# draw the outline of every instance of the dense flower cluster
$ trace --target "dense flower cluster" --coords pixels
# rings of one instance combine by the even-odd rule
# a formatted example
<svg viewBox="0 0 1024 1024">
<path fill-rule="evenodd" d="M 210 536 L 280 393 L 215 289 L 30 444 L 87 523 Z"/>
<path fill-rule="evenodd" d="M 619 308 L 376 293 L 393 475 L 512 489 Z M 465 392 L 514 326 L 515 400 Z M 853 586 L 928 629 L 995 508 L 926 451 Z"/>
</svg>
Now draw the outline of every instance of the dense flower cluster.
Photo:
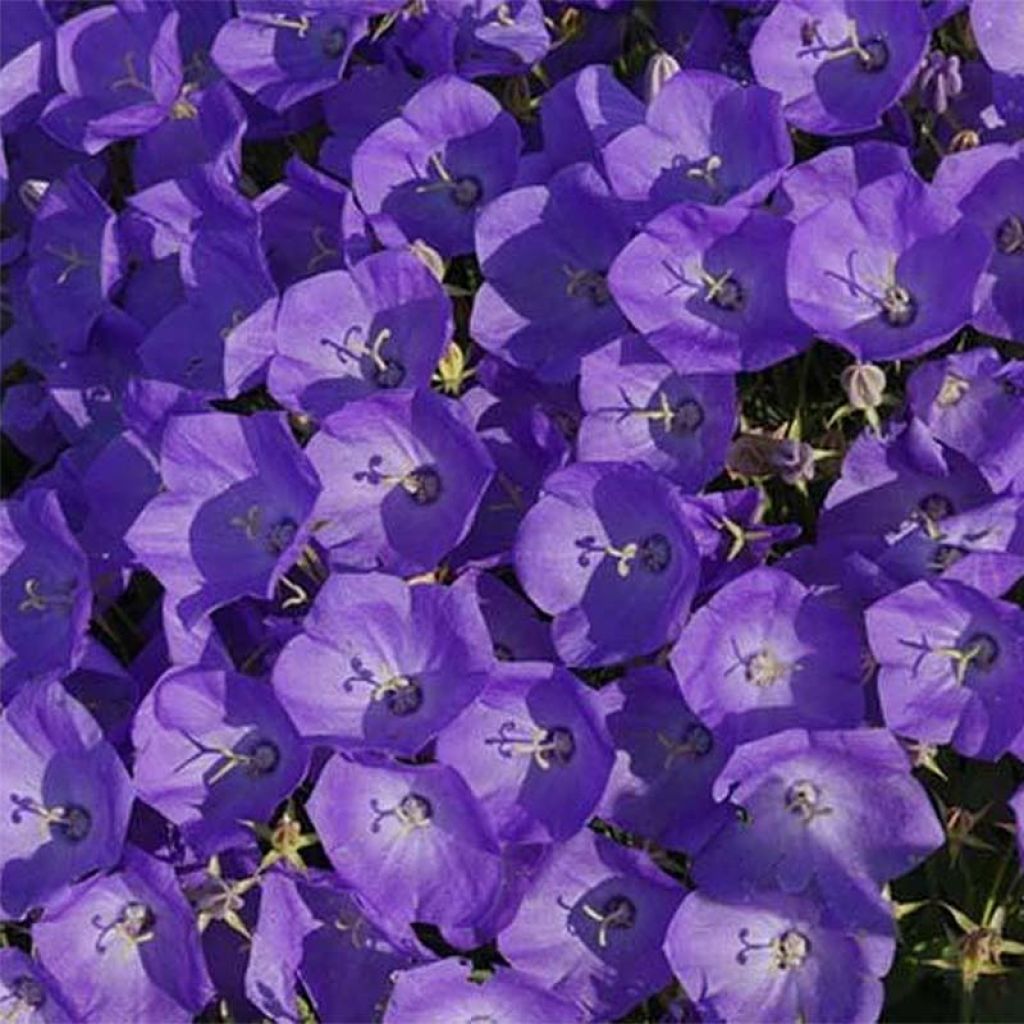
<svg viewBox="0 0 1024 1024">
<path fill-rule="evenodd" d="M 937 850 L 986 845 L 925 784 L 926 770 L 1024 755 L 1024 611 L 1012 600 L 1024 571 L 1024 360 L 1024 192 L 1024 3 L 1009 0 L 330 0 L 23 0 L 0 5 L 6 492 L 0 613 L 0 1017 L 21 1022 L 354 1021 L 418 1022 L 727 1021 L 875 1021 L 907 904 L 890 887 Z M 972 984 L 1024 950 L 1004 929 L 1015 855 L 1007 853 L 979 925 L 950 905 L 964 937 L 947 963 Z M 1010 802 L 1024 831 L 1024 788 Z"/>
</svg>

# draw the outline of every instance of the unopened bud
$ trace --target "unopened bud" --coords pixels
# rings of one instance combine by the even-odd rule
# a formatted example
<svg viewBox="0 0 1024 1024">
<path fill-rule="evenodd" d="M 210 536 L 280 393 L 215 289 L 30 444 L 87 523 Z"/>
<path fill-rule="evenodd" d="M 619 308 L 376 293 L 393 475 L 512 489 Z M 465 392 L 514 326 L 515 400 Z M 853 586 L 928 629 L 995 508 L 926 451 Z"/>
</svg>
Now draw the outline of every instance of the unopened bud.
<svg viewBox="0 0 1024 1024">
<path fill-rule="evenodd" d="M 743 434 L 732 443 L 727 460 L 727 468 L 737 475 L 751 477 L 779 476 L 785 483 L 794 484 L 809 481 L 814 477 L 815 451 L 809 444 L 791 439 L 782 439 L 760 434 Z"/>
<path fill-rule="evenodd" d="M 845 368 L 842 372 L 840 378 L 841 385 L 852 408 L 861 411 L 878 408 L 882 403 L 887 382 L 885 372 L 876 365 L 869 363 L 856 363 Z"/>
<path fill-rule="evenodd" d="M 969 129 L 962 129 L 954 135 L 948 147 L 949 151 L 954 153 L 965 151 L 979 147 L 981 143 L 980 136 L 976 130 Z"/>
<path fill-rule="evenodd" d="M 42 179 L 27 179 L 19 185 L 18 194 L 23 204 L 31 213 L 35 213 L 42 201 L 50 186 L 50 182 Z"/>
<path fill-rule="evenodd" d="M 444 260 L 437 251 L 421 239 L 417 239 L 409 245 L 412 252 L 431 272 L 439 281 L 443 281 L 446 270 Z"/>
<path fill-rule="evenodd" d="M 644 96 L 646 101 L 649 105 L 656 97 L 666 82 L 681 70 L 679 62 L 670 53 L 659 51 L 652 55 L 648 61 L 644 74 Z"/>
</svg>

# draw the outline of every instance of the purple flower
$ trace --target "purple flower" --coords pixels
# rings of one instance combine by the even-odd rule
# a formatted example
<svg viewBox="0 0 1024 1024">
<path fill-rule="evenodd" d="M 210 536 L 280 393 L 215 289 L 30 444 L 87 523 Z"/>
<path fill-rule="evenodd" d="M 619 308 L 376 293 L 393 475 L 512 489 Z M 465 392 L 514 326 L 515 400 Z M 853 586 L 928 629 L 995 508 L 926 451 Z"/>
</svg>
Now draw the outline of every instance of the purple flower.
<svg viewBox="0 0 1024 1024">
<path fill-rule="evenodd" d="M 764 198 L 775 185 L 782 170 L 793 161 L 793 152 L 777 93 L 757 86 L 744 86 L 723 75 L 687 69 L 670 78 L 647 108 L 645 123 L 625 130 L 605 146 L 602 156 L 613 191 L 619 198 L 636 204 L 650 216 L 678 202 L 719 205 L 734 199 L 740 205 L 754 205 Z"/>
<path fill-rule="evenodd" d="M 993 492 L 973 462 L 934 438 L 923 421 L 912 419 L 904 424 L 894 424 L 881 438 L 865 430 L 846 453 L 841 476 L 827 494 L 819 521 L 819 534 L 826 539 L 840 538 L 851 547 L 871 553 L 884 547 L 884 536 L 918 523 L 933 535 L 947 517 L 974 509 L 992 500 Z"/>
<path fill-rule="evenodd" d="M 75 1019 L 91 1021 L 156 1020 L 170 1024 L 188 1024 L 215 994 L 203 958 L 193 913 L 180 890 L 172 867 L 130 846 L 126 850 L 124 866 L 118 873 L 98 876 L 67 889 L 48 905 L 41 920 L 32 929 L 39 961 L 49 970 L 58 974 Z"/>
<path fill-rule="evenodd" d="M 1012 587 L 1024 574 L 1024 505 L 1020 498 L 1008 496 L 955 515 L 947 515 L 938 523 L 925 520 L 906 524 L 903 528 L 885 537 L 885 548 L 872 554 L 873 568 L 860 563 L 856 567 L 874 577 L 873 582 L 879 596 L 916 580 L 942 578 L 961 582 L 993 596 L 999 596 Z"/>
<path fill-rule="evenodd" d="M 645 112 L 644 104 L 618 81 L 609 66 L 591 65 L 559 81 L 542 97 L 540 112 L 544 144 L 543 157 L 553 171 L 578 162 L 589 162 L 599 169 L 603 168 L 601 155 L 607 143 L 623 131 L 641 123 Z"/>
<path fill-rule="evenodd" d="M 179 257 L 186 294 L 185 301 L 177 305 L 152 328 L 139 349 L 148 376 L 217 397 L 227 394 L 225 355 L 233 347 L 233 332 L 276 291 L 262 249 L 257 245 L 258 235 L 255 218 L 246 216 L 242 222 L 235 221 L 215 229 L 192 232 L 185 228 L 185 244 Z M 161 192 L 162 186 L 151 188 L 150 193 Z M 200 205 L 199 217 L 206 220 Z M 172 191 L 175 183 L 166 183 Z"/>
<path fill-rule="evenodd" d="M 17 919 L 49 898 L 63 886 L 91 872 L 110 868 L 119 861 L 134 797 L 133 787 L 116 751 L 105 741 L 95 720 L 56 682 L 28 686 L 11 703 L 0 720 L 0 748 L 2 752 L 3 827 L 0 831 L 0 902 L 5 916 Z"/>
<path fill-rule="evenodd" d="M 879 979 L 889 971 L 895 952 L 895 940 L 889 931 L 866 931 L 825 910 L 813 899 L 785 894 L 762 894 L 750 901 L 721 903 L 697 891 L 688 895 L 669 927 L 664 950 L 674 971 L 687 992 L 700 997 L 717 1018 L 728 1020 L 800 1020 L 870 1024 L 878 1019 L 883 1000 L 883 987 Z"/>
<path fill-rule="evenodd" d="M 977 309 L 973 322 L 978 329 L 1000 337 L 1018 340 L 1024 336 L 1024 215 L 1020 212 L 1024 205 L 1024 144 L 1013 147 L 996 144 L 948 156 L 940 164 L 934 180 L 935 191 L 960 210 L 967 220 L 981 229 L 993 244 L 990 258 L 978 283 L 974 298 Z"/>
<path fill-rule="evenodd" d="M 1014 365 L 1004 366 L 995 351 L 989 348 L 978 348 L 924 363 L 915 370 L 907 382 L 907 394 L 912 413 L 926 424 L 937 440 L 962 454 L 980 469 L 994 490 L 998 491 L 1024 478 L 1024 395 L 1014 385 L 1012 377 Z"/>
<path fill-rule="evenodd" d="M 981 228 L 960 216 L 956 210 L 914 175 L 903 173 L 886 176 L 861 189 L 851 199 L 836 199 L 800 222 L 793 233 L 786 274 L 789 297 L 795 312 L 821 334 L 847 349 L 863 361 L 902 359 L 931 350 L 973 318 L 975 289 L 992 249 Z"/>
<path fill-rule="evenodd" d="M 243 417 L 216 412 L 172 418 L 165 432 L 159 458 L 164 490 L 150 501 L 128 532 L 127 542 L 140 561 L 158 576 L 174 600 L 176 612 L 188 626 L 210 611 L 240 596 L 272 597 L 279 579 L 293 564 L 309 538 L 310 516 L 318 488 L 313 470 L 289 432 L 284 417 L 267 413 Z"/>
<path fill-rule="evenodd" d="M 880 600 L 865 612 L 870 646 L 879 666 L 879 694 L 886 724 L 896 733 L 931 743 L 950 743 L 965 756 L 996 760 L 1010 747 L 1024 726 L 1024 695 L 1019 684 L 1024 672 L 1024 611 L 952 580 L 919 581 Z"/>
<path fill-rule="evenodd" d="M 718 208 L 682 203 L 659 213 L 623 250 L 608 273 L 613 297 L 637 330 L 651 332 L 645 340 L 681 372 L 727 373 L 764 368 L 800 352 L 810 340 L 811 332 L 794 314 L 786 293 L 786 256 L 791 251 L 792 225 L 782 218 L 736 206 Z"/>
<path fill-rule="evenodd" d="M 628 335 L 599 349 L 584 359 L 580 387 L 580 399 L 585 413 L 576 447 L 581 461 L 617 461 L 642 463 L 659 472 L 686 491 L 695 493 L 722 471 L 730 440 L 737 426 L 735 386 L 732 378 L 724 375 L 680 374 L 640 337 Z"/>
<path fill-rule="evenodd" d="M 471 966 L 464 961 L 449 958 L 435 963 L 397 972 L 393 988 L 383 1018 L 384 1024 L 434 1024 L 440 1019 L 469 1021 L 495 1019 L 513 1020 L 519 1024 L 574 1024 L 585 1019 L 582 1010 L 572 1002 L 554 995 L 543 985 L 511 968 L 497 967 L 482 982 L 470 977 Z"/>
<path fill-rule="evenodd" d="M 42 127 L 64 145 L 93 155 L 114 141 L 143 134 L 170 118 L 195 118 L 197 109 L 189 100 L 185 84 L 178 38 L 179 13 L 162 6 L 133 5 L 127 8 L 114 6 L 89 9 L 71 18 L 57 29 L 57 70 L 62 91 L 48 105 L 42 116 Z"/>
<path fill-rule="evenodd" d="M 306 451 L 324 487 L 314 510 L 318 541 L 329 550 L 332 563 L 346 568 L 381 569 L 402 574 L 431 570 L 465 537 L 494 470 L 489 454 L 469 426 L 467 414 L 459 404 L 426 391 L 413 394 L 380 394 L 351 403 L 326 419 Z"/>
<path fill-rule="evenodd" d="M 171 117 L 138 138 L 133 156 L 133 174 L 136 187 L 141 190 L 164 180 L 183 177 L 196 167 L 205 164 L 213 164 L 220 175 L 231 182 L 238 178 L 241 168 L 241 148 L 247 121 L 241 105 L 228 82 L 219 81 L 199 90 L 195 83 L 187 83 L 179 108 L 180 115 Z"/>
<path fill-rule="evenodd" d="M 658 666 L 638 667 L 600 692 L 606 713 L 605 725 L 617 748 L 617 760 L 597 814 L 619 828 L 651 839 L 667 848 L 694 853 L 719 829 L 733 811 L 712 798 L 712 785 L 734 746 L 727 727 L 711 730 L 700 721 L 683 699 L 672 673 Z"/>
<path fill-rule="evenodd" d="M 861 724 L 864 715 L 865 649 L 858 623 L 834 596 L 809 590 L 783 570 L 758 567 L 724 585 L 685 625 L 672 652 L 671 665 L 688 705 L 709 728 L 730 722 L 739 741 L 754 739 L 791 727 L 826 728 L 852 727 Z"/>
<path fill-rule="evenodd" d="M 525 516 L 516 541 L 515 558 L 518 577 L 530 599 L 554 617 L 553 636 L 556 649 L 565 664 L 579 666 L 608 664 L 651 652 L 673 639 L 687 612 L 697 584 L 697 552 L 691 535 L 682 518 L 680 500 L 667 483 L 646 467 L 621 463 L 578 463 L 550 475 L 540 498 Z"/>
<path fill-rule="evenodd" d="M 132 738 L 135 749 L 134 775 L 141 798 L 181 828 L 186 842 L 202 856 L 208 856 L 252 835 L 244 823 L 264 821 L 301 781 L 308 756 L 294 728 L 268 685 L 232 672 L 186 669 L 165 675 L 148 694 L 135 715 Z"/>
<path fill-rule="evenodd" d="M 384 224 L 393 222 L 401 239 L 410 242 L 421 239 L 438 250 L 445 258 L 472 250 L 476 213 L 513 184 L 521 141 L 517 124 L 486 91 L 452 76 L 445 76 L 431 81 L 403 105 L 401 116 L 381 125 L 359 146 L 352 158 L 353 186 L 364 212 Z"/>
<path fill-rule="evenodd" d="M 763 563 L 774 545 L 800 536 L 800 527 L 795 524 L 767 524 L 761 521 L 765 511 L 764 495 L 758 488 L 751 487 L 683 498 L 683 516 L 696 542 L 701 560 L 699 593 L 711 592 L 750 569 Z"/>
<path fill-rule="evenodd" d="M 471 334 L 485 349 L 545 379 L 563 381 L 577 375 L 580 358 L 625 330 L 625 320 L 612 299 L 606 279 L 607 270 L 629 238 L 629 222 L 597 171 L 589 164 L 574 164 L 556 173 L 546 185 L 533 185 L 506 193 L 486 206 L 476 225 L 476 249 L 486 281 L 475 298 L 470 326 Z"/>
<path fill-rule="evenodd" d="M 347 761 L 336 755 L 327 763 L 308 802 L 308 812 L 341 883 L 355 889 L 375 915 L 401 929 L 412 922 L 425 922 L 444 927 L 468 928 L 484 918 L 498 898 L 502 880 L 502 867 L 497 842 L 467 785 L 453 769 L 440 765 L 374 765 Z"/>
<path fill-rule="evenodd" d="M 266 873 L 260 885 L 259 919 L 253 934 L 246 975 L 246 991 L 254 1004 L 275 1021 L 299 1022 L 298 981 L 309 995 L 320 1019 L 341 1024 L 359 1024 L 372 1018 L 385 999 L 392 973 L 409 965 L 412 957 L 392 944 L 373 923 L 353 894 L 339 887 L 326 871 L 298 878 L 279 870 Z"/>
<path fill-rule="evenodd" d="M 321 418 L 354 400 L 383 391 L 425 389 L 452 333 L 451 306 L 439 282 L 417 257 L 406 251 L 386 251 L 369 256 L 350 271 L 338 270 L 318 274 L 293 284 L 282 297 L 239 326 L 233 334 L 230 347 L 274 346 L 268 372 L 268 390 L 285 405 Z"/>
<path fill-rule="evenodd" d="M 804 131 L 827 135 L 838 135 L 872 128 L 880 122 L 883 113 L 907 91 L 927 49 L 928 29 L 920 5 L 868 0 L 782 0 L 760 26 L 749 53 L 758 83 L 781 93 L 784 113 L 788 121 Z"/>
<path fill-rule="evenodd" d="M 372 247 L 363 217 L 348 189 L 330 176 L 316 171 L 299 158 L 294 157 L 286 164 L 284 181 L 272 187 L 256 198 L 254 205 L 259 215 L 261 237 L 275 281 L 282 290 L 298 281 L 326 271 L 343 269 L 368 255 Z M 232 335 L 232 349 L 240 344 L 238 332 Z"/>
<path fill-rule="evenodd" d="M 566 840 L 585 826 L 604 790 L 613 759 L 612 745 L 603 726 L 592 694 L 566 670 L 545 664 L 508 665 L 492 675 L 476 701 L 439 735 L 436 750 L 438 760 L 457 769 L 478 798 L 499 839 L 516 843 Z"/>
<path fill-rule="evenodd" d="M 391 6 L 378 0 L 347 0 L 343 3 L 293 2 L 284 6 L 271 0 L 238 0 L 238 16 L 225 22 L 213 43 L 210 55 L 225 77 L 240 89 L 274 111 L 281 112 L 310 97 L 326 91 L 340 79 L 355 46 L 367 32 L 369 15 Z"/>
<path fill-rule="evenodd" d="M 851 921 L 876 922 L 889 913 L 879 906 L 879 885 L 911 869 L 944 843 L 944 835 L 923 787 L 911 776 L 909 759 L 894 737 L 882 729 L 810 732 L 793 728 L 737 747 L 713 788 L 717 800 L 728 800 L 742 810 L 702 849 L 693 866 L 694 880 L 707 894 L 736 900 L 755 890 L 780 889 L 786 893 L 814 893 L 835 913 Z"/>
<path fill-rule="evenodd" d="M 836 198 L 850 199 L 863 187 L 886 175 L 913 171 L 907 150 L 896 143 L 866 140 L 853 145 L 832 147 L 788 169 L 770 198 L 769 209 L 797 223 Z"/>
<path fill-rule="evenodd" d="M 404 581 L 383 574 L 333 575 L 322 588 L 305 619 L 303 632 L 286 644 L 274 667 L 273 680 L 277 696 L 302 735 L 346 750 L 374 750 L 412 757 L 479 695 L 494 661 L 486 628 L 472 589 L 462 583 L 449 588 L 430 584 L 407 585 Z M 317 688 L 310 688 L 310 679 L 320 680 Z"/>
<path fill-rule="evenodd" d="M 548 990 L 581 1006 L 589 1019 L 614 1019 L 670 981 L 671 974 L 661 950 L 667 926 L 678 905 L 683 890 L 641 855 L 586 830 L 546 853 L 511 923 L 499 933 L 499 946 L 512 967 L 533 978 Z"/>
<path fill-rule="evenodd" d="M 41 325 L 52 337 L 62 351 L 80 352 L 86 349 L 93 328 L 105 321 L 117 321 L 125 316 L 110 303 L 113 290 L 123 273 L 122 255 L 116 233 L 114 213 L 100 197 L 79 168 L 72 168 L 64 178 L 49 185 L 34 218 L 29 251 L 32 260 L 27 283 L 34 311 Z"/>
<path fill-rule="evenodd" d="M 69 1024 L 74 1018 L 54 976 L 22 950 L 13 946 L 0 949 L 0 1006 L 10 1020 L 30 1024 Z"/>
<path fill-rule="evenodd" d="M 88 561 L 66 524 L 56 492 L 38 489 L 29 492 L 20 500 L 5 502 L 0 511 L 0 546 L 4 567 L 2 594 L 0 598 L 0 661 L 5 702 L 28 681 L 52 678 L 77 666 L 85 652 L 85 636 L 92 608 Z"/>
<path fill-rule="evenodd" d="M 507 75 L 524 74 L 544 57 L 551 45 L 540 0 L 433 0 L 428 7 L 405 6 L 393 31 L 394 42 L 406 60 L 432 77 L 457 71 L 464 78 L 475 78 L 487 75 Z"/>
</svg>

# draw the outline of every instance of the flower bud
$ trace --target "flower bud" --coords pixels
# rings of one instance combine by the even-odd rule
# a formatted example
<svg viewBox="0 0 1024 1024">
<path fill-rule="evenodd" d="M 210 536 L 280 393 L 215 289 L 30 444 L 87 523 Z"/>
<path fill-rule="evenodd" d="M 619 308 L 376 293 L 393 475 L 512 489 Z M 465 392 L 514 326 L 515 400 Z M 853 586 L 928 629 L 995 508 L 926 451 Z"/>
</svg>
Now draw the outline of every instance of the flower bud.
<svg viewBox="0 0 1024 1024">
<path fill-rule="evenodd" d="M 727 468 L 735 474 L 750 477 L 763 477 L 777 475 L 786 483 L 793 484 L 813 479 L 815 454 L 813 449 L 809 444 L 790 439 L 782 439 L 760 434 L 742 434 L 731 446 L 727 460 Z"/>
<path fill-rule="evenodd" d="M 50 186 L 50 182 L 42 179 L 26 179 L 21 184 L 18 190 L 18 194 L 24 206 L 32 213 L 36 212 Z"/>
<path fill-rule="evenodd" d="M 869 363 L 855 363 L 845 368 L 841 373 L 840 381 L 851 408 L 861 411 L 876 409 L 882 404 L 887 381 L 884 371 L 876 365 Z"/>
<path fill-rule="evenodd" d="M 670 53 L 659 51 L 652 55 L 648 61 L 644 74 L 644 96 L 646 101 L 649 105 L 656 97 L 665 83 L 680 70 L 680 64 Z"/>
</svg>

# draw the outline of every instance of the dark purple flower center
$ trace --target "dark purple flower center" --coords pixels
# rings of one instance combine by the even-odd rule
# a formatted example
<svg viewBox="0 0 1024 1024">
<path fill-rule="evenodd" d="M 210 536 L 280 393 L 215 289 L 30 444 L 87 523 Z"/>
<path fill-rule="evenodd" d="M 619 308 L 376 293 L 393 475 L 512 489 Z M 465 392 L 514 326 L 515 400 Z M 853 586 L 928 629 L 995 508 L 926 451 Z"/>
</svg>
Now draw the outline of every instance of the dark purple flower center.
<svg viewBox="0 0 1024 1024">
<path fill-rule="evenodd" d="M 32 1010 L 36 1010 L 42 1007 L 46 1001 L 46 992 L 38 980 L 28 975 L 21 975 L 14 978 L 9 985 L 9 990 L 15 1001 Z M 16 1010 L 12 1018 L 17 1020 L 18 1014 Z M 6 1014 L 4 1019 L 8 1019 Z"/>
<path fill-rule="evenodd" d="M 597 270 L 580 270 L 571 272 L 566 292 L 571 298 L 582 298 L 588 300 L 593 306 L 598 308 L 604 306 L 610 301 L 611 296 L 605 275 Z"/>
<path fill-rule="evenodd" d="M 280 761 L 280 751 L 278 745 L 267 739 L 260 739 L 252 746 L 247 756 L 246 769 L 250 775 L 261 777 L 274 773 Z"/>
<path fill-rule="evenodd" d="M 994 665 L 998 658 L 1000 649 L 997 641 L 991 634 L 980 632 L 972 635 L 967 641 L 966 649 L 970 654 L 972 663 L 981 670 L 987 671 Z"/>
<path fill-rule="evenodd" d="M 934 522 L 945 518 L 955 513 L 955 507 L 949 498 L 939 493 L 932 493 L 922 498 L 918 504 L 918 511 L 929 521 Z"/>
<path fill-rule="evenodd" d="M 916 319 L 918 308 L 916 299 L 903 285 L 891 284 L 885 288 L 880 302 L 882 318 L 891 326 L 896 327 L 908 326 Z"/>
<path fill-rule="evenodd" d="M 421 687 L 416 681 L 409 679 L 404 679 L 404 685 L 394 687 L 387 692 L 384 698 L 384 702 L 389 712 L 398 717 L 404 717 L 415 713 L 421 706 L 423 702 L 423 691 Z"/>
<path fill-rule="evenodd" d="M 402 798 L 398 806 L 398 813 L 406 821 L 414 827 L 421 827 L 429 823 L 433 817 L 433 810 L 431 802 L 424 796 L 415 793 L 411 793 Z"/>
<path fill-rule="evenodd" d="M 657 739 L 666 749 L 664 766 L 667 770 L 677 758 L 694 759 L 706 756 L 711 750 L 713 746 L 713 736 L 707 728 L 698 722 L 689 722 L 683 730 L 680 739 L 675 740 L 661 731 L 657 735 Z"/>
<path fill-rule="evenodd" d="M 402 486 L 404 490 L 415 504 L 425 506 L 433 505 L 440 497 L 442 490 L 442 480 L 435 468 L 427 466 L 415 469 L 402 478 Z"/>
<path fill-rule="evenodd" d="M 493 652 L 496 658 L 500 661 L 510 661 L 514 660 L 514 651 L 503 643 L 498 642 L 493 645 Z"/>
<path fill-rule="evenodd" d="M 674 407 L 670 428 L 673 433 L 686 435 L 694 433 L 703 424 L 705 416 L 703 408 L 695 399 L 684 399 Z"/>
<path fill-rule="evenodd" d="M 1004 254 L 1024 254 L 1024 220 L 1016 215 L 1010 215 L 999 224 L 995 236 L 995 243 L 998 250 Z"/>
<path fill-rule="evenodd" d="M 573 733 L 565 727 L 557 726 L 546 730 L 542 740 L 543 751 L 549 764 L 566 765 L 572 760 L 576 749 Z"/>
<path fill-rule="evenodd" d="M 729 272 L 713 282 L 708 291 L 707 296 L 708 301 L 717 308 L 729 312 L 736 312 L 742 310 L 746 303 L 746 293 L 740 282 Z"/>
<path fill-rule="evenodd" d="M 882 70 L 888 65 L 890 57 L 888 45 L 879 37 L 872 37 L 862 42 L 862 53 L 858 54 L 858 63 L 861 69 L 868 72 L 877 72 Z"/>
<path fill-rule="evenodd" d="M 380 364 L 375 364 L 372 373 L 373 382 L 381 389 L 392 389 L 400 386 L 405 378 L 406 370 L 403 364 L 395 359 L 383 358 Z"/>
<path fill-rule="evenodd" d="M 149 906 L 139 901 L 130 901 L 124 905 L 119 916 L 119 923 L 122 930 L 128 937 L 137 940 L 148 934 L 152 933 L 156 920 L 155 914 Z"/>
<path fill-rule="evenodd" d="M 480 201 L 482 194 L 482 186 L 478 179 L 472 176 L 464 176 L 453 180 L 450 192 L 452 200 L 459 207 L 468 209 L 474 206 Z"/>
<path fill-rule="evenodd" d="M 649 572 L 659 574 L 666 570 L 672 560 L 672 550 L 670 542 L 663 534 L 656 533 L 650 535 L 640 542 L 637 555 L 640 564 Z"/>
<path fill-rule="evenodd" d="M 654 423 L 661 423 L 665 431 L 680 436 L 687 436 L 695 433 L 703 423 L 705 416 L 703 408 L 700 403 L 691 398 L 684 399 L 673 405 L 665 391 L 658 391 L 656 404 L 651 408 L 631 410 L 632 414 L 640 416 Z"/>
<path fill-rule="evenodd" d="M 323 55 L 330 60 L 336 59 L 342 55 L 345 49 L 347 41 L 347 34 L 343 26 L 333 26 L 321 36 L 320 44 Z"/>
<path fill-rule="evenodd" d="M 85 839 L 91 831 L 92 821 L 90 812 L 80 805 L 70 804 L 62 807 L 56 819 L 50 822 L 50 830 L 52 835 L 71 843 L 78 843 Z"/>
<path fill-rule="evenodd" d="M 276 555 L 282 554 L 293 542 L 298 530 L 298 525 L 293 518 L 285 516 L 273 523 L 267 532 L 266 541 L 266 546 L 269 553 Z"/>
</svg>

